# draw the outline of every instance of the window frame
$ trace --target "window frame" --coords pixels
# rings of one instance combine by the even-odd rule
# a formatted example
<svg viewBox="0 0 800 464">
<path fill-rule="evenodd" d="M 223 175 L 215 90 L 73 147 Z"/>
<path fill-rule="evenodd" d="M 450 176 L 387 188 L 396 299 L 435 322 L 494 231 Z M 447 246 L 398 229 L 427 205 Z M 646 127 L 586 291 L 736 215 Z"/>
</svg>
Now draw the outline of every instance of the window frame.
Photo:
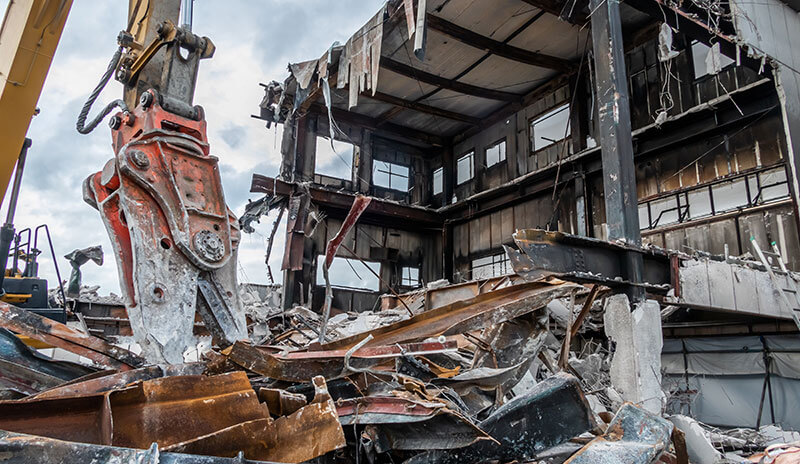
<svg viewBox="0 0 800 464">
<path fill-rule="evenodd" d="M 409 166 L 389 161 L 378 159 L 374 159 L 373 162 L 372 185 L 376 187 L 382 188 L 405 193 L 409 191 L 411 187 L 411 166 Z M 388 186 L 384 185 L 380 185 L 375 182 L 375 175 L 376 171 L 388 175 Z M 406 186 L 404 190 L 392 186 L 393 176 L 401 179 L 405 179 Z M 391 172 L 393 166 L 407 169 L 407 175 L 403 175 Z M 380 169 L 378 163 L 382 163 L 388 167 L 388 171 Z"/>
<path fill-rule="evenodd" d="M 336 150 L 336 144 L 345 144 L 349 146 L 350 154 L 349 168 L 347 177 L 342 177 L 318 171 L 319 161 L 319 150 L 321 140 L 326 147 L 330 147 L 331 143 L 331 140 L 322 135 L 317 134 L 315 142 L 314 161 L 314 175 L 317 175 L 333 179 L 348 181 L 352 182 L 353 178 L 353 167 L 355 162 L 355 158 L 359 149 L 359 145 L 350 142 L 333 139 L 334 163 L 343 162 L 345 161 L 341 158 L 346 158 Z"/>
<path fill-rule="evenodd" d="M 506 136 L 502 138 L 491 144 L 484 149 L 484 159 L 486 163 L 486 168 L 489 169 L 493 168 L 507 161 L 507 151 L 508 145 Z M 488 154 L 489 150 L 495 147 L 503 145 L 502 155 L 501 159 L 498 154 L 498 161 L 490 165 L 488 159 Z"/>
<path fill-rule="evenodd" d="M 488 279 L 509 275 L 514 272 L 508 254 L 504 251 L 497 253 L 492 253 L 475 258 L 470 259 L 470 276 L 471 280 Z M 490 269 L 492 275 L 476 277 L 475 272 L 478 269 L 486 269 L 486 268 Z M 491 261 L 487 264 L 482 264 L 476 267 L 474 262 L 487 259 Z M 501 265 L 501 274 L 494 274 L 495 266 Z"/>
<path fill-rule="evenodd" d="M 442 167 L 437 168 L 433 171 L 432 178 L 432 191 L 433 197 L 444 193 L 444 166 L 440 166 Z M 441 181 L 441 189 L 438 193 L 436 190 L 436 181 L 437 173 L 439 173 Z"/>
<path fill-rule="evenodd" d="M 471 181 L 475 178 L 475 149 L 473 148 L 463 153 L 463 155 L 456 159 L 455 167 L 456 175 L 456 185 L 459 186 L 463 185 Z M 462 181 L 459 180 L 459 162 L 469 157 L 470 168 L 470 173 L 468 178 Z"/>
<path fill-rule="evenodd" d="M 421 273 L 419 267 L 407 266 L 401 266 L 400 279 L 400 286 L 408 288 L 416 288 L 421 286 Z M 416 271 L 416 280 L 412 281 L 413 277 L 410 272 L 411 270 Z M 409 273 L 407 278 L 406 274 L 407 269 Z"/>
<path fill-rule="evenodd" d="M 570 138 L 572 129 L 571 124 L 571 117 L 570 102 L 565 102 L 556 106 L 528 120 L 528 132 L 530 144 L 530 154 L 534 154 L 549 148 Z M 565 136 L 537 149 L 535 143 L 536 139 L 534 129 L 534 125 L 538 123 L 546 120 L 555 116 L 563 111 L 567 111 L 567 118 L 566 123 L 568 129 Z"/>
</svg>

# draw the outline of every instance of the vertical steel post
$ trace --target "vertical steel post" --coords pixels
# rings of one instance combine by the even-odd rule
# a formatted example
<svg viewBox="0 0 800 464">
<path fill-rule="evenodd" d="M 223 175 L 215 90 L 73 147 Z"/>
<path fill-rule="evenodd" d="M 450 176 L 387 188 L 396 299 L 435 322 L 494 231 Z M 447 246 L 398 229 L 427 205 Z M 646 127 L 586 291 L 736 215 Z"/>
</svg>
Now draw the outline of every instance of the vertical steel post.
<svg viewBox="0 0 800 464">
<path fill-rule="evenodd" d="M 638 204 L 631 129 L 628 89 L 619 0 L 591 0 L 591 22 L 595 69 L 595 80 L 598 109 L 599 139 L 602 151 L 606 220 L 610 241 L 620 240 L 632 245 L 641 246 L 641 238 L 638 219 Z M 624 257 L 625 279 L 633 283 L 641 283 L 643 278 L 643 265 L 641 253 L 629 252 Z M 632 286 L 627 290 L 632 303 L 644 300 L 644 290 L 640 287 Z"/>
</svg>

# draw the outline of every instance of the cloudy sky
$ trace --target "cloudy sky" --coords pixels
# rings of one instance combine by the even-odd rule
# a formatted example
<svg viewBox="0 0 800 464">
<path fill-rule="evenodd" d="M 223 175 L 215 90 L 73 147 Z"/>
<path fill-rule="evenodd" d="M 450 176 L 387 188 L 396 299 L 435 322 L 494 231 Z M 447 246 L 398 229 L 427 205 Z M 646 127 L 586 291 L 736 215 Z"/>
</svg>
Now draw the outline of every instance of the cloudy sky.
<svg viewBox="0 0 800 464">
<path fill-rule="evenodd" d="M 217 47 L 215 57 L 201 63 L 195 102 L 205 107 L 212 154 L 219 157 L 227 203 L 238 216 L 242 213 L 247 200 L 258 196 L 248 193 L 252 173 L 276 176 L 280 161 L 280 131 L 265 129 L 263 122 L 250 118 L 264 94 L 258 83 L 285 79 L 288 63 L 319 57 L 334 41 L 343 42 L 379 10 L 383 0 L 340 0 L 334 10 L 329 0 L 196 0 L 193 31 L 212 39 Z M 75 131 L 75 120 L 85 99 L 104 71 L 116 47 L 116 36 L 125 26 L 128 2 L 120 0 L 76 0 L 74 4 L 39 102 L 40 114 L 33 119 L 28 136 L 34 140 L 29 154 L 15 223 L 18 229 L 46 223 L 50 227 L 62 277 L 67 278 L 70 266 L 63 256 L 74 249 L 100 244 L 106 253 L 106 262 L 101 268 L 89 262 L 83 267 L 84 283 L 101 285 L 101 293 L 119 292 L 119 284 L 110 242 L 98 212 L 82 201 L 81 186 L 85 177 L 101 169 L 112 156 L 110 132 L 105 122 L 87 137 Z M 263 219 L 255 235 L 244 235 L 239 253 L 240 281 L 267 282 L 264 254 L 265 241 L 273 219 Z M 121 96 L 122 86 L 112 79 L 96 104 L 91 116 L 108 102 Z M 41 257 L 41 274 L 54 286 L 57 281 L 48 251 Z M 280 232 L 271 260 L 273 272 L 278 277 L 283 241 Z M 0 0 L 0 9 L 5 10 L 9 0 Z M 5 218 L 5 203 L 1 214 Z"/>
</svg>

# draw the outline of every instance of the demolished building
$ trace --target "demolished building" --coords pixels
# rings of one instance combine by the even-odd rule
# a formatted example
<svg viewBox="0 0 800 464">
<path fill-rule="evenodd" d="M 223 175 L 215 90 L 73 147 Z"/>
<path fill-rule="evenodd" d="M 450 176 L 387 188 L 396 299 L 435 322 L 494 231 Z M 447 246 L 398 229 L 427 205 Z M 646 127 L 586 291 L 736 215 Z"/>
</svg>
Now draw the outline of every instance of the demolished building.
<svg viewBox="0 0 800 464">
<path fill-rule="evenodd" d="M 664 315 L 662 361 L 669 408 L 718 426 L 757 426 L 772 422 L 797 429 L 799 378 L 791 367 L 798 359 L 795 279 L 790 273 L 799 269 L 797 155 L 800 151 L 798 52 L 790 47 L 800 30 L 796 3 L 771 0 L 765 4 L 637 1 L 587 2 L 419 0 L 390 2 L 344 44 L 321 44 L 321 58 L 290 65 L 290 78 L 266 85 L 259 118 L 284 125 L 281 172 L 277 179 L 254 174 L 251 191 L 267 194 L 263 201 L 287 214 L 283 307 L 306 305 L 319 312 L 325 307 L 324 258 L 327 243 L 344 227 L 353 227 L 333 261 L 333 307 L 345 313 L 377 309 L 382 294 L 409 291 L 443 279 L 456 283 L 520 274 L 569 276 L 575 282 L 604 284 L 636 301 L 655 300 Z M 347 213 L 358 194 L 373 197 L 356 224 L 346 224 Z M 463 296 L 473 297 L 482 291 L 464 283 Z"/>
<path fill-rule="evenodd" d="M 281 172 L 275 177 L 254 173 L 251 191 L 260 195 L 237 221 L 221 200 L 215 203 L 236 240 L 269 211 L 278 210 L 265 255 L 283 252 L 281 285 L 217 284 L 208 275 L 183 283 L 172 265 L 154 274 L 185 294 L 176 304 L 158 287 L 134 306 L 129 292 L 102 298 L 95 287 L 80 287 L 78 249 L 69 290 L 52 294 L 63 320 L 0 301 L 0 458 L 12 462 L 91 462 L 470 463 L 651 463 L 792 462 L 800 452 L 800 298 L 800 253 L 796 149 L 800 150 L 800 56 L 788 45 L 800 31 L 797 3 L 617 1 L 472 0 L 390 0 L 344 44 L 322 44 L 320 58 L 291 64 L 286 80 L 267 83 L 258 118 L 283 127 Z M 118 269 L 127 278 L 154 264 L 133 260 Z M 186 258 L 163 237 L 159 252 Z M 137 111 L 159 107 L 152 92 Z M 273 250 L 276 234 L 285 233 L 285 249 Z M 174 176 L 181 168 L 164 162 L 162 173 Z M 136 235 L 141 227 L 131 220 L 124 229 Z"/>
</svg>

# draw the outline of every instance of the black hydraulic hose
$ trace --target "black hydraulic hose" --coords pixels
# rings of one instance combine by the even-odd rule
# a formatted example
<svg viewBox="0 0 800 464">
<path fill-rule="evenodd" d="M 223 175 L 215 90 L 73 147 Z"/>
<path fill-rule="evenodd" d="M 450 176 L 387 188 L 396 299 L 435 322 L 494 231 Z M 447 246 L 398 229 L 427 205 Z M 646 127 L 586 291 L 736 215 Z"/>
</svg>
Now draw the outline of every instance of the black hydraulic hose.
<svg viewBox="0 0 800 464">
<path fill-rule="evenodd" d="M 83 107 L 78 117 L 76 124 L 77 131 L 82 134 L 88 134 L 94 130 L 99 124 L 114 108 L 118 107 L 126 113 L 130 110 L 122 99 L 117 99 L 110 103 L 91 121 L 86 126 L 86 121 L 88 117 L 89 111 L 117 68 L 122 55 L 123 48 L 119 47 L 113 56 L 105 73 L 98 84 L 90 95 Z"/>
</svg>

